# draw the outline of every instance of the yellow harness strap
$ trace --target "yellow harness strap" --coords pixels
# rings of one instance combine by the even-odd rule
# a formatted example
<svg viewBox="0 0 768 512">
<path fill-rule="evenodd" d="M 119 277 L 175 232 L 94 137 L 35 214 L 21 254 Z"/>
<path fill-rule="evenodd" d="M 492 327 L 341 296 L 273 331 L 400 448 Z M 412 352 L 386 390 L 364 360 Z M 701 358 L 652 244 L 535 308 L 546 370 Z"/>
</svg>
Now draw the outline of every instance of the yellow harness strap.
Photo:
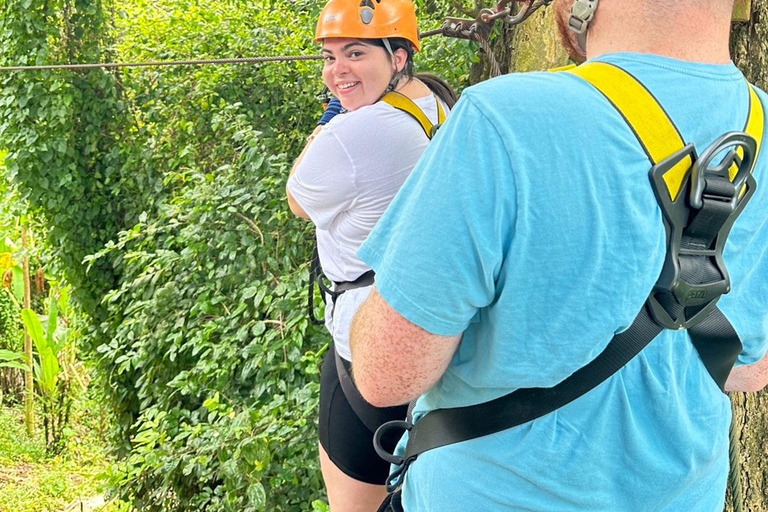
<svg viewBox="0 0 768 512">
<path fill-rule="evenodd" d="M 438 113 L 438 121 L 437 125 L 433 125 L 426 114 L 417 106 L 415 102 L 406 96 L 400 93 L 392 91 L 386 94 L 381 100 L 395 108 L 408 114 L 419 122 L 428 139 L 432 138 L 437 126 L 441 125 L 445 120 L 445 112 L 440 101 L 435 97 Z"/>
<path fill-rule="evenodd" d="M 589 82 L 604 95 L 624 118 L 636 136 L 654 166 L 685 147 L 685 143 L 679 131 L 655 97 L 633 76 L 617 66 L 600 62 L 592 62 L 566 70 Z M 764 127 L 764 114 L 762 106 L 754 88 L 750 85 L 750 105 L 749 114 L 744 131 L 757 141 L 758 155 L 761 147 Z M 663 176 L 671 198 L 675 201 L 683 185 L 685 178 L 693 163 L 691 157 L 687 156 Z M 738 169 L 735 165 L 729 170 L 732 181 Z M 739 148 L 741 157 L 744 152 Z"/>
</svg>

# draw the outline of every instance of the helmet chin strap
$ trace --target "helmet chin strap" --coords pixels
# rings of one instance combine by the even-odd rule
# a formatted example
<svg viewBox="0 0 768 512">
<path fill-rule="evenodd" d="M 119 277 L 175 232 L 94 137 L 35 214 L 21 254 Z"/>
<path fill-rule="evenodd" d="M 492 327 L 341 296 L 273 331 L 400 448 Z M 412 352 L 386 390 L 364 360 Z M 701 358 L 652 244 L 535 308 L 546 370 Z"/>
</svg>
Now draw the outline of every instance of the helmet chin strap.
<svg viewBox="0 0 768 512">
<path fill-rule="evenodd" d="M 393 75 L 382 97 L 387 93 L 395 90 L 395 89 L 404 75 L 402 71 L 396 71 Z M 388 38 L 383 38 L 382 41 L 387 51 L 390 55 L 396 68 L 395 55 Z"/>
<path fill-rule="evenodd" d="M 586 45 L 587 33 L 589 25 L 593 19 L 598 6 L 598 0 L 576 0 L 571 8 L 569 22 L 569 29 L 577 34 L 578 42 L 581 50 L 586 56 Z"/>
</svg>

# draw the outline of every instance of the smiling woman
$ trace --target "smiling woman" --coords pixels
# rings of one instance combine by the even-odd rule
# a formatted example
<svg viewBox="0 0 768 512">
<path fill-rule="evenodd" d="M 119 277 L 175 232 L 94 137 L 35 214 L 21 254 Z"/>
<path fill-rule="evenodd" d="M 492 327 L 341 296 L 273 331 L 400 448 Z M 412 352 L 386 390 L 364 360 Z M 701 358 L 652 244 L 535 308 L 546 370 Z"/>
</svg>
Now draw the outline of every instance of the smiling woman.
<svg viewBox="0 0 768 512">
<path fill-rule="evenodd" d="M 384 421 L 405 418 L 406 406 L 378 409 L 364 401 L 350 379 L 352 364 L 349 346 L 349 328 L 352 318 L 371 291 L 374 280 L 373 272 L 355 254 L 408 176 L 440 123 L 457 98 L 445 81 L 430 75 L 413 75 L 413 54 L 420 49 L 415 9 L 410 0 L 351 1 L 331 0 L 321 14 L 316 34 L 324 59 L 323 80 L 335 98 L 293 167 L 286 191 L 291 212 L 315 223 L 319 258 L 324 274 L 334 284 L 327 296 L 326 325 L 333 337 L 335 350 L 327 357 L 322 369 L 319 425 L 321 466 L 332 512 L 374 511 L 383 500 L 390 465 L 378 457 L 373 447 L 373 432 Z M 384 440 L 388 448 L 394 448 L 397 439 Z M 345 112 L 334 117 L 330 112 Z"/>
</svg>

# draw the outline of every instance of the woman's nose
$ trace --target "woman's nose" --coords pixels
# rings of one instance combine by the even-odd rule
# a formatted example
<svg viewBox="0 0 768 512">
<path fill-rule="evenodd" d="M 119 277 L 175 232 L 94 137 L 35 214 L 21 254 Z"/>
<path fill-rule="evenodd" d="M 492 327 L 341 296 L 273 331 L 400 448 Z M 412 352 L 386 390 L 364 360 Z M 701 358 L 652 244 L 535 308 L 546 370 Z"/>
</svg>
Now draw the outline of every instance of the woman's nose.
<svg viewBox="0 0 768 512">
<path fill-rule="evenodd" d="M 344 74 L 349 72 L 349 67 L 348 62 L 344 59 L 336 59 L 334 67 L 334 73 L 339 74 Z"/>
</svg>

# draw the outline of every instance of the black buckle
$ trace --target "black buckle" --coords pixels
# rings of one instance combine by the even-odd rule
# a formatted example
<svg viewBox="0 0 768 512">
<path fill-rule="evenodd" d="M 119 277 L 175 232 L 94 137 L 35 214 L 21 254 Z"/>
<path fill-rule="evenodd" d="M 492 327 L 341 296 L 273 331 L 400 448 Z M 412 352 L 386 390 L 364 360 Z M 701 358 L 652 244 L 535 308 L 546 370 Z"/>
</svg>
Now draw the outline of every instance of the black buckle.
<svg viewBox="0 0 768 512">
<path fill-rule="evenodd" d="M 751 136 L 742 132 L 729 132 L 719 138 L 703 152 L 695 162 L 691 171 L 691 184 L 689 200 L 692 208 L 701 209 L 705 198 L 730 202 L 733 210 L 735 210 L 739 199 L 740 192 L 752 171 L 757 153 L 757 141 Z M 712 167 L 712 160 L 727 150 L 729 150 L 719 165 Z M 739 167 L 733 181 L 730 180 L 729 171 L 733 164 Z M 738 155 L 738 148 L 743 148 L 743 158 Z"/>
<path fill-rule="evenodd" d="M 720 297 L 730 291 L 730 279 L 722 257 L 724 245 L 733 223 L 754 193 L 755 183 L 752 173 L 757 152 L 757 143 L 750 135 L 740 132 L 730 132 L 720 137 L 698 157 L 694 145 L 690 144 L 653 167 L 650 173 L 651 182 L 658 202 L 662 210 L 667 237 L 667 253 L 661 274 L 648 301 L 653 318 L 662 326 L 672 329 L 687 329 L 697 324 L 714 308 Z M 701 210 L 709 200 L 729 204 L 730 214 L 717 233 L 715 241 L 710 247 L 681 247 L 681 241 L 692 217 L 691 210 Z M 692 283 L 681 276 L 681 257 L 705 257 L 720 276 L 705 283 Z M 680 192 L 673 201 L 663 176 L 689 156 L 694 163 L 682 182 Z M 730 181 L 730 170 L 735 164 L 738 168 L 734 180 Z M 673 309 L 669 307 L 670 293 L 677 303 Z M 713 164 L 714 160 L 725 153 L 724 158 L 717 165 Z M 738 155 L 739 148 L 743 151 L 743 156 Z"/>
</svg>

